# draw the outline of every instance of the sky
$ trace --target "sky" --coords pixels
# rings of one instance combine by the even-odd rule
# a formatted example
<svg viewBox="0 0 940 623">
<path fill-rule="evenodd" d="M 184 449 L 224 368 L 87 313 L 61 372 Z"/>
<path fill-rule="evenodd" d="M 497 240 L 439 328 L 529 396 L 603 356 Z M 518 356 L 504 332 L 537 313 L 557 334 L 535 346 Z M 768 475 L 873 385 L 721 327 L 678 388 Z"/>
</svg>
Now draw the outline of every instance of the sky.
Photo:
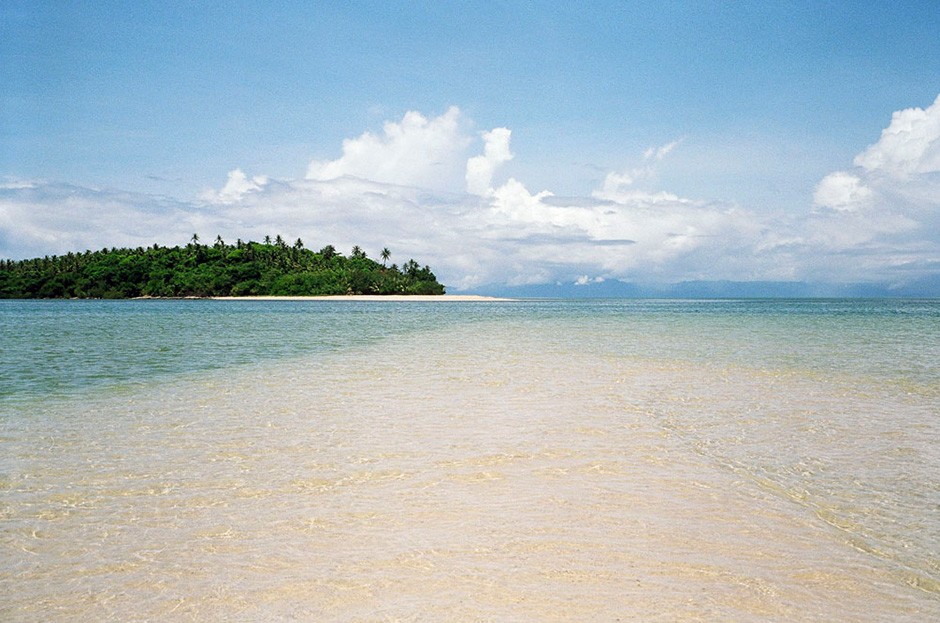
<svg viewBox="0 0 940 623">
<path fill-rule="evenodd" d="M 0 4 L 0 257 L 19 259 L 108 246 L 184 245 L 195 232 L 203 239 L 301 238 L 309 248 L 360 246 L 374 258 L 387 246 L 394 261 L 427 263 L 452 293 L 501 285 L 758 281 L 883 284 L 890 288 L 940 282 L 940 5 L 936 0 L 851 2 L 417 2 L 45 2 L 6 0 Z"/>
</svg>

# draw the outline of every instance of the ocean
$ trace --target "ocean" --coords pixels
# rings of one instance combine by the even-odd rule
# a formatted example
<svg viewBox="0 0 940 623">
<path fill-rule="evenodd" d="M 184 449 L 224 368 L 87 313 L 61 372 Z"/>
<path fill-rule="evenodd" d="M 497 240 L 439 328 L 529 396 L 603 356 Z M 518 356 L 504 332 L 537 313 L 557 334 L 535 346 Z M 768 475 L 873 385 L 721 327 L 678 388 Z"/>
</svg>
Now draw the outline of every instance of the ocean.
<svg viewBox="0 0 940 623">
<path fill-rule="evenodd" d="M 0 621 L 940 621 L 940 300 L 540 300 L 495 302 L 219 301 L 0 301 Z"/>
</svg>

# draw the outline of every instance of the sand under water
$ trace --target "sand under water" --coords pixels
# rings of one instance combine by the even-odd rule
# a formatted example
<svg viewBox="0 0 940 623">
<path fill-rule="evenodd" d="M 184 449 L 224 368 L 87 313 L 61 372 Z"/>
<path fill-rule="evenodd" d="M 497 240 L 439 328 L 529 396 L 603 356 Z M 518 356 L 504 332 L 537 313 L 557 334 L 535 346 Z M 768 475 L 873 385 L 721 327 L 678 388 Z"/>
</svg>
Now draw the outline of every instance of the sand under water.
<svg viewBox="0 0 940 623">
<path fill-rule="evenodd" d="M 823 320 L 808 317 L 802 333 L 788 320 L 611 313 L 611 309 L 533 312 L 506 305 L 498 311 L 451 311 L 425 329 L 396 332 L 332 349 L 106 385 L 4 402 L 0 466 L 0 619 L 14 621 L 142 620 L 495 621 L 820 621 L 924 621 L 940 618 L 938 392 L 930 362 L 938 337 L 929 334 L 915 347 L 861 325 L 836 338 Z M 880 363 L 860 360 L 864 353 L 879 353 L 883 363 L 904 354 L 912 370 L 879 374 Z M 822 356 L 828 340 L 842 341 L 847 351 Z M 375 324 L 368 314 L 390 314 L 367 305 L 363 326 Z M 779 343 L 783 335 L 808 342 L 798 347 Z"/>
</svg>

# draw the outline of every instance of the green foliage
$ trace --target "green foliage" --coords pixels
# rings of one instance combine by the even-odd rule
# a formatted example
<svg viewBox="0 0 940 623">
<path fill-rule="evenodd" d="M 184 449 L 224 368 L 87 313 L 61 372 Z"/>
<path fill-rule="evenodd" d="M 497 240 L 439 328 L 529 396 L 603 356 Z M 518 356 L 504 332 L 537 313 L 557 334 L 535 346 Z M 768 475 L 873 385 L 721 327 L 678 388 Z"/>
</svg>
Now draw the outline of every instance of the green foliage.
<svg viewBox="0 0 940 623">
<path fill-rule="evenodd" d="M 360 294 L 444 294 L 444 288 L 427 266 L 422 268 L 412 259 L 400 268 L 383 266 L 390 253 L 383 249 L 383 264 L 372 261 L 357 245 L 348 259 L 329 244 L 317 252 L 305 248 L 300 238 L 291 247 L 279 234 L 274 242 L 267 236 L 264 243 L 238 241 L 235 245 L 226 244 L 219 235 L 211 246 L 201 245 L 195 233 L 187 246 L 123 249 L 116 248 L 17 261 L 0 259 L 0 298 L 129 298 L 142 296 L 173 297 L 296 295 L 302 296 Z"/>
</svg>

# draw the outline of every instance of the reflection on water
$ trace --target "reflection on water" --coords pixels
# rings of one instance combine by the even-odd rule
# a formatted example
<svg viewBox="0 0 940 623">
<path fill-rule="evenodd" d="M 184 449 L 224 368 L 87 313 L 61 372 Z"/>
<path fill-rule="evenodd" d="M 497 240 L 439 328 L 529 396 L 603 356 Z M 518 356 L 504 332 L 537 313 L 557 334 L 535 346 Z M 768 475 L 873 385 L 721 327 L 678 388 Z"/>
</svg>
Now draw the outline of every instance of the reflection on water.
<svg viewBox="0 0 940 623">
<path fill-rule="evenodd" d="M 675 358 L 668 345 L 644 353 L 648 333 L 616 323 L 501 319 L 422 333 L 406 333 L 341 351 L 181 379 L 66 406 L 37 401 L 30 414 L 4 413 L 0 465 L 0 619 L 16 621 L 139 620 L 500 620 L 710 620 L 761 621 L 875 620 L 922 621 L 939 618 L 940 464 L 936 387 L 922 381 L 867 375 L 856 362 L 828 376 L 814 366 L 754 365 L 758 343 L 729 334 L 694 345 L 701 351 L 738 348 L 744 355 Z"/>
</svg>

